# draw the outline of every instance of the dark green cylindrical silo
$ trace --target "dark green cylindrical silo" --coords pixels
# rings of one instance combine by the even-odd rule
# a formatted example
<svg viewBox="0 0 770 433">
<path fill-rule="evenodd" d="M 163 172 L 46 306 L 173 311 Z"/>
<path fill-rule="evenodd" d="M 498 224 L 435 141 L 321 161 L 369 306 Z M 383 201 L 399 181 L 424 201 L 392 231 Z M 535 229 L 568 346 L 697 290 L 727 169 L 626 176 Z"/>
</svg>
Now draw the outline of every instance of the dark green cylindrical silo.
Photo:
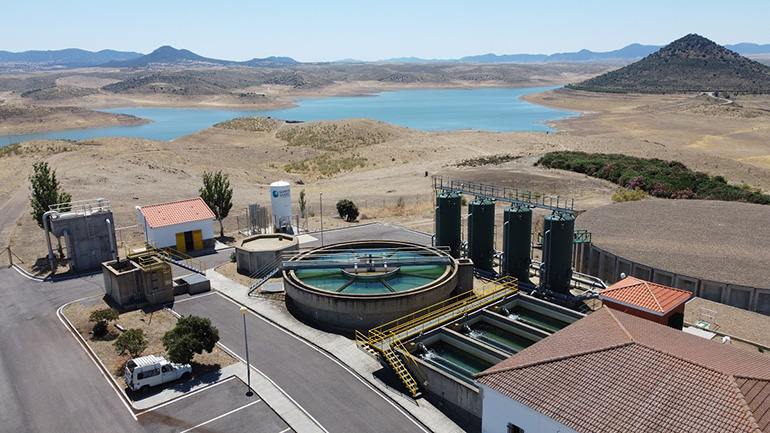
<svg viewBox="0 0 770 433">
<path fill-rule="evenodd" d="M 547 289 L 564 294 L 568 294 L 572 271 L 572 251 L 574 239 L 574 217 L 568 214 L 560 213 L 553 213 L 545 216 L 544 222 L 543 253 L 544 272 L 541 276 L 541 281 Z"/>
<path fill-rule="evenodd" d="M 494 227 L 495 205 L 493 200 L 486 198 L 477 198 L 468 203 L 468 247 L 469 257 L 473 262 L 476 269 L 493 272 L 494 245 Z"/>
<path fill-rule="evenodd" d="M 461 210 L 462 206 L 460 194 L 453 192 L 442 192 L 437 195 L 436 199 L 437 203 L 436 208 L 436 246 L 444 246 L 450 248 L 450 255 L 456 259 L 460 258 L 461 234 Z"/>
<path fill-rule="evenodd" d="M 531 245 L 532 211 L 529 207 L 522 205 L 513 205 L 504 209 L 503 218 L 503 273 L 516 278 L 521 281 L 529 281 L 529 271 L 531 260 Z"/>
</svg>

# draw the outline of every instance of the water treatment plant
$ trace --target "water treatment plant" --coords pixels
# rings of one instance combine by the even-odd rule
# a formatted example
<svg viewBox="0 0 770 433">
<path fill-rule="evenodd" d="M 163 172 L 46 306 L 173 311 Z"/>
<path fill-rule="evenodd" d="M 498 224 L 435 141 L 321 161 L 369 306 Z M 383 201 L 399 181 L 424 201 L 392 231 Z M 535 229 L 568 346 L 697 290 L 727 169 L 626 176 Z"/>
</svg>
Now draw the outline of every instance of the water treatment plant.
<svg viewBox="0 0 770 433">
<path fill-rule="evenodd" d="M 616 268 L 606 268 L 607 259 L 596 259 L 590 233 L 574 228 L 580 213 L 573 200 L 487 184 L 433 177 L 435 233 L 404 233 L 404 239 L 389 239 L 385 236 L 343 235 L 348 229 L 339 229 L 336 236 L 327 231 L 327 243 L 315 233 L 305 233 L 291 225 L 289 185 L 272 185 L 282 189 L 271 197 L 283 200 L 282 218 L 274 217 L 273 233 L 252 235 L 238 241 L 231 256 L 237 273 L 250 279 L 249 287 L 238 286 L 238 295 L 250 300 L 281 299 L 281 311 L 324 335 L 338 335 L 374 359 L 395 381 L 388 382 L 389 388 L 414 400 L 424 398 L 470 430 L 479 429 L 485 412 L 483 388 L 477 379 L 521 352 L 572 325 L 600 306 L 599 296 L 618 269 L 632 273 L 637 269 L 616 258 Z M 119 306 L 130 307 L 146 304 L 173 303 L 178 295 L 199 293 L 198 285 L 209 287 L 207 277 L 216 276 L 170 247 L 147 246 L 127 253 L 124 259 L 103 262 L 106 292 Z M 683 306 L 691 293 L 679 290 L 676 308 L 649 319 L 681 330 Z M 197 272 L 193 285 L 184 278 L 172 279 L 171 268 L 176 266 Z M 577 270 L 597 268 L 606 274 L 602 279 Z M 62 215 L 51 213 L 51 225 L 58 231 Z M 629 309 L 622 295 L 614 301 L 615 308 Z M 77 239 L 82 230 L 69 228 L 65 234 Z M 366 224 L 357 226 L 369 235 Z M 638 316 L 650 315 L 643 307 Z M 102 201 L 97 214 L 107 208 Z"/>
</svg>

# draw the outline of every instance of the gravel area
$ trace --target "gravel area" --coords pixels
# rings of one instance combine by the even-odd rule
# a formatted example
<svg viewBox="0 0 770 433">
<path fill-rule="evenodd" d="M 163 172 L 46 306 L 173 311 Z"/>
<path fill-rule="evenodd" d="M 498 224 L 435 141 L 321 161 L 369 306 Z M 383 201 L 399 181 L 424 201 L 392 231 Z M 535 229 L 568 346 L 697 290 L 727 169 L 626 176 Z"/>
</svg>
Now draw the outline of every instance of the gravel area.
<svg viewBox="0 0 770 433">
<path fill-rule="evenodd" d="M 678 274 L 713 281 L 758 288 L 770 288 L 770 282 L 766 274 L 770 254 L 767 247 L 770 243 L 770 231 L 763 229 L 770 218 L 770 206 L 743 203 L 701 200 L 681 200 L 647 199 L 639 201 L 619 203 L 588 210 L 576 220 L 576 228 L 591 231 L 593 243 L 604 250 L 632 261 Z"/>
<path fill-rule="evenodd" d="M 685 304 L 685 322 L 693 325 L 702 320 L 710 323 L 708 330 L 744 339 L 770 347 L 770 334 L 768 330 L 770 326 L 770 316 L 763 315 L 727 305 L 695 297 Z M 711 312 L 716 313 L 712 319 L 710 318 Z M 764 353 L 770 354 L 770 350 Z"/>
</svg>

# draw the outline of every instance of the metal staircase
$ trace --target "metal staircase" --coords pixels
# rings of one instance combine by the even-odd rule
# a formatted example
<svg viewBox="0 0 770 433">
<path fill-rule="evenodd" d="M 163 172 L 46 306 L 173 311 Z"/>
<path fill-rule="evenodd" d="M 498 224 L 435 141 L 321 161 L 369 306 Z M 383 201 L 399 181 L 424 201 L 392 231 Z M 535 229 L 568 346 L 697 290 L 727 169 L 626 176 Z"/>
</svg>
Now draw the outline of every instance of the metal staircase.
<svg viewBox="0 0 770 433">
<path fill-rule="evenodd" d="M 157 248 L 149 245 L 145 248 L 127 253 L 126 257 L 137 262 L 144 270 L 153 270 L 162 267 L 162 264 L 172 264 L 205 276 L 206 269 L 204 264 L 200 261 L 184 254 L 170 247 L 162 248 Z M 153 257 L 160 260 L 153 260 Z"/>
<path fill-rule="evenodd" d="M 356 342 L 357 346 L 376 358 L 385 360 L 391 366 L 414 397 L 418 397 L 420 393 L 419 386 L 428 387 L 428 379 L 420 366 L 402 342 L 406 340 L 450 322 L 468 313 L 500 300 L 504 299 L 518 291 L 518 285 L 516 279 L 511 277 L 506 277 L 481 286 L 470 293 L 456 296 L 370 330 L 366 333 L 356 330 Z M 418 384 L 412 375 L 417 375 L 422 382 Z M 402 362 L 397 354 L 401 354 L 408 365 Z"/>
<path fill-rule="evenodd" d="M 414 379 L 394 351 L 390 348 L 386 348 L 383 353 L 387 361 L 402 381 L 407 387 L 414 398 L 420 397 L 421 393 L 417 384 Z"/>
</svg>

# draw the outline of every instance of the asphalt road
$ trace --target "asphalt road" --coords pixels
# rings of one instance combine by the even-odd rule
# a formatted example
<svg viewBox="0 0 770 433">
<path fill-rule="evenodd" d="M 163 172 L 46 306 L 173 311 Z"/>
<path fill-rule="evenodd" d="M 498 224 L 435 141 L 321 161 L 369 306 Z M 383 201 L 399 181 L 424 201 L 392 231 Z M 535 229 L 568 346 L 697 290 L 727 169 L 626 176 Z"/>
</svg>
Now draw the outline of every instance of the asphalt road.
<svg viewBox="0 0 770 433">
<path fill-rule="evenodd" d="M 103 278 L 101 274 L 52 283 L 27 279 L 12 269 L 3 267 L 0 271 L 0 432 L 110 432 L 114 433 L 199 431 L 216 432 L 248 431 L 270 433 L 287 433 L 292 431 L 280 417 L 257 395 L 250 397 L 245 396 L 246 385 L 238 379 L 233 379 L 191 394 L 155 409 L 134 415 L 128 406 L 57 315 L 58 308 L 71 301 L 102 294 Z"/>
<path fill-rule="evenodd" d="M 99 369 L 59 319 L 56 312 L 59 307 L 70 301 L 102 293 L 102 276 L 98 275 L 54 283 L 29 280 L 10 268 L 1 268 L 0 274 L 0 391 L 0 431 L 15 432 L 63 432 L 92 431 L 135 432 L 144 431 Z"/>
<path fill-rule="evenodd" d="M 379 393 L 330 357 L 308 344 L 254 314 L 249 314 L 246 319 L 251 364 L 265 374 L 289 395 L 329 432 L 412 432 L 421 431 L 420 425 Z M 221 342 L 245 359 L 245 346 L 243 336 L 243 321 L 238 305 L 218 294 L 189 298 L 174 304 L 174 310 L 183 315 L 191 314 L 210 318 L 219 331 Z"/>
<path fill-rule="evenodd" d="M 106 431 L 115 433 L 157 431 L 250 431 L 276 432 L 289 431 L 281 419 L 261 402 L 245 401 L 238 391 L 221 385 L 155 410 L 138 415 L 138 420 L 95 363 L 56 315 L 60 307 L 75 300 L 103 294 L 103 276 L 99 274 L 55 282 L 42 282 L 26 278 L 12 268 L 0 268 L 0 432 L 57 432 Z M 420 426 L 377 392 L 329 357 L 251 313 L 247 319 L 251 362 L 271 378 L 330 432 L 422 431 Z M 177 303 L 175 307 L 181 313 L 210 317 L 219 328 L 222 342 L 245 357 L 242 319 L 237 306 L 219 295 L 209 295 Z M 376 238 L 399 237 L 398 229 L 384 225 L 364 225 L 343 236 L 344 231 L 330 231 L 325 234 L 325 243 L 337 241 L 344 237 Z M 204 258 L 210 268 L 228 260 L 231 249 Z"/>
</svg>

